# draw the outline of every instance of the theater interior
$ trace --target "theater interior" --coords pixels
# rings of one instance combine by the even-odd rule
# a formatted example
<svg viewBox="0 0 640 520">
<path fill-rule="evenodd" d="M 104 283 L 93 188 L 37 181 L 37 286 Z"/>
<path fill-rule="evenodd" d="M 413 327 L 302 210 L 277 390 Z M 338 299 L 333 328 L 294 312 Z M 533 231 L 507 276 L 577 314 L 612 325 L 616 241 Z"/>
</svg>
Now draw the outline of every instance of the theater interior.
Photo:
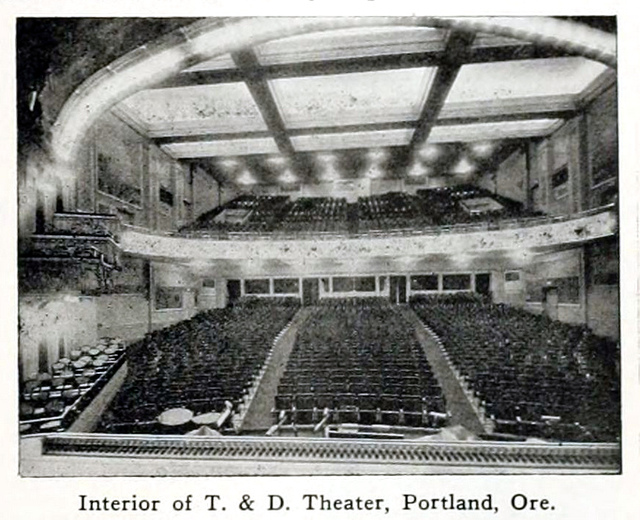
<svg viewBox="0 0 640 520">
<path fill-rule="evenodd" d="M 614 18 L 448 18 L 434 17 L 250 18 L 206 19 L 19 19 L 17 23 L 19 345 L 18 349 L 20 469 L 23 476 L 337 474 L 616 473 L 620 471 L 620 355 L 616 27 Z"/>
</svg>

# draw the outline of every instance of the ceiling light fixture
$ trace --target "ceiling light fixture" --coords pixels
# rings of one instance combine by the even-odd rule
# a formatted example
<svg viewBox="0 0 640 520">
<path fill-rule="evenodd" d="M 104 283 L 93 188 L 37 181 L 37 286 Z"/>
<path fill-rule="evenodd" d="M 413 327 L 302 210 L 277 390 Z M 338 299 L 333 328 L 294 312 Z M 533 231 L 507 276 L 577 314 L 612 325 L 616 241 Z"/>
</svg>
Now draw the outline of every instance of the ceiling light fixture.
<svg viewBox="0 0 640 520">
<path fill-rule="evenodd" d="M 229 157 L 230 158 L 224 158 L 217 161 L 218 165 L 224 169 L 228 171 L 232 171 L 239 167 L 241 163 L 238 159 Z"/>
<path fill-rule="evenodd" d="M 248 169 L 244 169 L 242 173 L 238 176 L 237 181 L 239 184 L 246 185 L 252 185 L 257 183 L 256 179 Z"/>
<path fill-rule="evenodd" d="M 452 172 L 456 174 L 460 174 L 464 175 L 473 173 L 475 171 L 476 167 L 471 161 L 468 157 L 462 157 L 454 167 L 452 168 Z"/>
<path fill-rule="evenodd" d="M 294 175 L 290 169 L 287 169 L 281 174 L 279 178 L 280 182 L 281 182 L 285 184 L 292 184 L 297 182 L 298 178 Z"/>
<path fill-rule="evenodd" d="M 379 165 L 381 164 L 371 164 L 367 170 L 366 173 L 366 177 L 370 178 L 371 179 L 378 179 L 384 176 L 384 169 Z"/>
<path fill-rule="evenodd" d="M 422 146 L 417 153 L 420 158 L 425 161 L 430 162 L 434 161 L 442 155 L 442 150 L 439 146 L 432 144 Z"/>
<path fill-rule="evenodd" d="M 337 170 L 333 165 L 330 165 L 325 167 L 321 176 L 321 180 L 330 182 L 340 180 L 341 176 Z"/>
<path fill-rule="evenodd" d="M 383 163 L 387 160 L 388 156 L 388 152 L 384 149 L 371 149 L 366 153 L 366 157 L 369 163 L 379 165 Z"/>
<path fill-rule="evenodd" d="M 315 158 L 318 163 L 322 172 L 320 176 L 321 180 L 329 182 L 335 181 L 341 179 L 340 173 L 336 167 L 336 163 L 337 159 L 336 155 L 332 153 L 318 153 Z"/>
<path fill-rule="evenodd" d="M 279 168 L 282 168 L 288 165 L 288 161 L 289 162 L 287 158 L 283 156 L 273 156 L 266 159 L 266 162 L 272 166 Z"/>
<path fill-rule="evenodd" d="M 481 158 L 486 158 L 490 156 L 494 150 L 496 146 L 494 142 L 489 141 L 487 142 L 477 142 L 470 145 L 470 149 L 474 156 Z"/>
<path fill-rule="evenodd" d="M 316 161 L 322 165 L 325 166 L 334 164 L 337 158 L 336 158 L 335 154 L 331 153 L 320 153 L 316 155 Z"/>
<path fill-rule="evenodd" d="M 425 166 L 420 162 L 414 162 L 408 171 L 408 175 L 415 178 L 424 176 L 430 173 L 431 169 Z"/>
</svg>

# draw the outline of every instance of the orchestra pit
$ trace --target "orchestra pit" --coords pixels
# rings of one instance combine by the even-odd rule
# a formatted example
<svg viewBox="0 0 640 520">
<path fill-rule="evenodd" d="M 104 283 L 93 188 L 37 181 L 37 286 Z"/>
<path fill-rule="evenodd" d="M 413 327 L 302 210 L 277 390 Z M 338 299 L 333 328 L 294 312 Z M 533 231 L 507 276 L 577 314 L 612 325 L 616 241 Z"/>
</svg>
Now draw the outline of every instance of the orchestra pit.
<svg viewBox="0 0 640 520">
<path fill-rule="evenodd" d="M 19 419 L 22 476 L 543 473 L 619 473 L 621 441 L 616 30 L 614 18 L 370 18 L 114 19 L 21 19 L 17 21 L 19 242 Z"/>
</svg>

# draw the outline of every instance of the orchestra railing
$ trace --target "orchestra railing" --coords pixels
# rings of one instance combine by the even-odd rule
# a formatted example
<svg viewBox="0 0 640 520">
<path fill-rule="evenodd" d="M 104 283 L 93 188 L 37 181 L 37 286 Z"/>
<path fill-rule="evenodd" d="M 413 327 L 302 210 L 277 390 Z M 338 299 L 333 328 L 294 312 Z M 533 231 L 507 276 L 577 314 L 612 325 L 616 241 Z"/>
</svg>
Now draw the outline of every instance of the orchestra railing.
<svg viewBox="0 0 640 520">
<path fill-rule="evenodd" d="M 581 472 L 616 473 L 620 471 L 620 446 L 614 443 L 549 443 L 482 441 L 379 440 L 275 437 L 213 437 L 74 434 L 64 433 L 48 435 L 42 441 L 42 455 L 63 455 L 91 457 L 124 458 L 131 460 L 147 458 L 156 459 L 183 459 L 252 461 L 256 463 L 280 462 L 284 463 L 307 462 L 317 463 L 380 464 L 388 465 L 390 473 L 403 466 L 417 465 L 429 473 L 429 467 L 465 468 L 473 472 L 489 468 L 500 468 L 516 473 L 533 469 L 557 472 Z"/>
</svg>

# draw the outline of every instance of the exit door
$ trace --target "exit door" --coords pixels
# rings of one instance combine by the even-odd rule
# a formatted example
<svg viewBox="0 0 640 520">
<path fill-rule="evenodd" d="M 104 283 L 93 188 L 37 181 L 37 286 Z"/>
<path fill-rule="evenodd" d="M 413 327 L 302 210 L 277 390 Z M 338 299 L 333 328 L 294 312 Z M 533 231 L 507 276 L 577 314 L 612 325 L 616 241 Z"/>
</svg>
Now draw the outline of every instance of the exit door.
<svg viewBox="0 0 640 520">
<path fill-rule="evenodd" d="M 315 278 L 307 278 L 302 280 L 302 302 L 304 306 L 307 306 L 316 304 L 319 298 L 319 279 Z"/>
<path fill-rule="evenodd" d="M 543 308 L 544 312 L 550 319 L 554 320 L 558 320 L 558 290 L 556 286 L 545 287 L 543 294 Z"/>
<path fill-rule="evenodd" d="M 390 284 L 390 299 L 391 303 L 398 304 L 402 304 L 407 303 L 407 284 L 405 276 L 391 276 L 389 280 Z"/>
<path fill-rule="evenodd" d="M 487 296 L 491 295 L 491 273 L 479 273 L 475 275 L 475 291 L 479 294 Z"/>
<path fill-rule="evenodd" d="M 241 296 L 241 287 L 240 280 L 228 280 L 227 287 L 229 303 L 233 303 L 237 301 Z"/>
</svg>

